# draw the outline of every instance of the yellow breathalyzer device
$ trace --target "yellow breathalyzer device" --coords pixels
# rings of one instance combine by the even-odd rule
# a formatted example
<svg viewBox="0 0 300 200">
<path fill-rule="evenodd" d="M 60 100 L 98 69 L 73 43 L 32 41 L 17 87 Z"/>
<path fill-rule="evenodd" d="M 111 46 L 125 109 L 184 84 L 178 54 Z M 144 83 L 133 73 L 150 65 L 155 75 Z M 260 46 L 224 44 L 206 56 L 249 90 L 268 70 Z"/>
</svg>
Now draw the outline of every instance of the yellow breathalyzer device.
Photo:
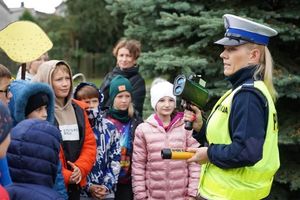
<svg viewBox="0 0 300 200">
<path fill-rule="evenodd" d="M 181 160 L 185 160 L 191 158 L 196 153 L 192 152 L 189 152 L 185 151 L 182 149 L 175 149 L 165 148 L 161 150 L 161 157 L 164 159 L 170 159 Z"/>
</svg>

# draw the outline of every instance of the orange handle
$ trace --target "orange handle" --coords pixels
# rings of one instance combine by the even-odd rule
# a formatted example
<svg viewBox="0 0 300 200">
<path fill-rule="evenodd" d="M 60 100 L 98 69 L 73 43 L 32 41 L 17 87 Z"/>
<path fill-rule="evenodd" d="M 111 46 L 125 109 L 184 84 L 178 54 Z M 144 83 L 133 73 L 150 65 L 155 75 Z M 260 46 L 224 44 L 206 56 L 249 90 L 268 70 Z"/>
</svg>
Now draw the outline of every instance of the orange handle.
<svg viewBox="0 0 300 200">
<path fill-rule="evenodd" d="M 188 159 L 192 157 L 193 157 L 194 153 L 192 152 L 186 152 L 172 151 L 172 154 L 171 159 L 181 160 L 184 159 Z"/>
<path fill-rule="evenodd" d="M 181 160 L 185 160 L 190 158 L 196 153 L 192 152 L 187 152 L 181 149 L 172 149 L 166 148 L 161 150 L 161 155 L 163 159 L 170 159 Z"/>
</svg>

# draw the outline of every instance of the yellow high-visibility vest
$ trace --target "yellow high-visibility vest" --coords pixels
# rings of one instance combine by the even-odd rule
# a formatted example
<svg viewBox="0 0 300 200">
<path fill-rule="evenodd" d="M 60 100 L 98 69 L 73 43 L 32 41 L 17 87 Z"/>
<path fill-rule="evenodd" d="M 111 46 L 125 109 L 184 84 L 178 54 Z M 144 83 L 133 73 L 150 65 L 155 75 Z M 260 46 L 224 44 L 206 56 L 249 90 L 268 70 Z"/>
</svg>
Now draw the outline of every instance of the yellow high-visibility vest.
<svg viewBox="0 0 300 200">
<path fill-rule="evenodd" d="M 264 95 L 268 102 L 268 122 L 266 131 L 265 141 L 263 147 L 263 154 L 262 159 L 252 166 L 228 169 L 222 169 L 211 163 L 208 163 L 202 166 L 201 175 L 199 185 L 199 191 L 201 196 L 207 199 L 222 200 L 256 200 L 261 199 L 269 195 L 273 180 L 274 175 L 280 166 L 278 146 L 278 128 L 277 113 L 272 98 L 265 85 L 262 81 L 255 81 L 253 85 Z M 212 110 L 207 126 L 207 139 L 210 144 L 231 144 L 231 140 L 229 132 L 229 119 L 232 101 L 234 94 L 243 87 L 241 86 L 233 90 L 229 90 L 221 97 Z M 253 148 L 257 148 L 254 145 Z"/>
</svg>

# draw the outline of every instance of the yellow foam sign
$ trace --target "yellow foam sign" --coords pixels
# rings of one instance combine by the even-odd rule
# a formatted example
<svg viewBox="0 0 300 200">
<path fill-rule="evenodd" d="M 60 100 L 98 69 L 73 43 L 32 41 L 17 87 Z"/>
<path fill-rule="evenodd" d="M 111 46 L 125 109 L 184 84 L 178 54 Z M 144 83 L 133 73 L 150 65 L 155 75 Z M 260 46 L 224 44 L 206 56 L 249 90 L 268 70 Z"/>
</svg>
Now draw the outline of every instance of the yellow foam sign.
<svg viewBox="0 0 300 200">
<path fill-rule="evenodd" d="M 7 54 L 9 58 L 16 62 L 23 63 L 29 62 L 38 59 L 42 55 L 51 49 L 53 45 L 51 41 L 43 30 L 36 24 L 32 22 L 28 21 L 19 21 L 12 23 L 0 31 L 0 48 Z"/>
</svg>

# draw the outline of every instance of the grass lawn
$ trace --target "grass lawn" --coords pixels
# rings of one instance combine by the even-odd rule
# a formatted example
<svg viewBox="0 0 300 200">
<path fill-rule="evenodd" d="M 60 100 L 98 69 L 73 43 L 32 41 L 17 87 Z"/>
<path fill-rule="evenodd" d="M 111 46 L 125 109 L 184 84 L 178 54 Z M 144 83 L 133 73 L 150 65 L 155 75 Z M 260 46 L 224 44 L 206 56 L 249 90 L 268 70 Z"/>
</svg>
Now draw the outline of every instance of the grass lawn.
<svg viewBox="0 0 300 200">
<path fill-rule="evenodd" d="M 101 82 L 102 84 L 103 79 L 101 78 L 86 78 L 86 81 L 89 82 L 93 83 L 98 87 L 100 87 Z M 84 81 L 83 77 L 78 77 L 74 80 L 73 78 L 74 86 L 75 88 L 80 82 Z"/>
</svg>

